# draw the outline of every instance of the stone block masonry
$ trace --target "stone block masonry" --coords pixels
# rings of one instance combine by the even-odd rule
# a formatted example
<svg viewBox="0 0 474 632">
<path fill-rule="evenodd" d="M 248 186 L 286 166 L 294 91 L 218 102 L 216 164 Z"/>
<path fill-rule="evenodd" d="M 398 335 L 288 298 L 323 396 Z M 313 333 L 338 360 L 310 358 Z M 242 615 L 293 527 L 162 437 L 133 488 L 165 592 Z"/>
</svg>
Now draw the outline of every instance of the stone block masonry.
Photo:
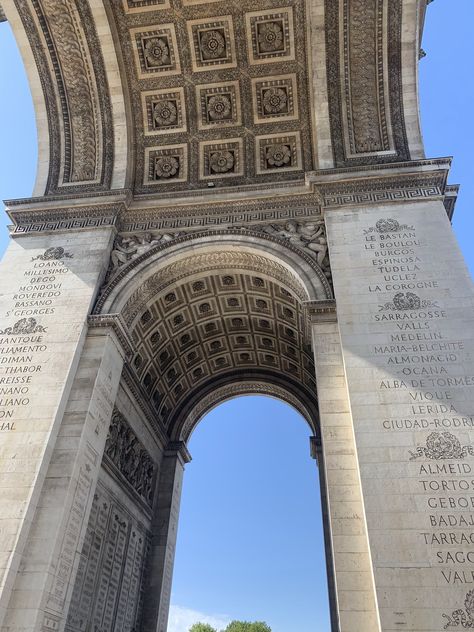
<svg viewBox="0 0 474 632">
<path fill-rule="evenodd" d="M 474 389 L 473 286 L 441 202 L 348 209 L 326 213 L 326 217 L 342 347 L 350 399 L 379 609 L 383 631 L 401 630 L 432 632 L 459 627 L 474 627 L 474 555 L 472 549 L 474 541 Z"/>
</svg>

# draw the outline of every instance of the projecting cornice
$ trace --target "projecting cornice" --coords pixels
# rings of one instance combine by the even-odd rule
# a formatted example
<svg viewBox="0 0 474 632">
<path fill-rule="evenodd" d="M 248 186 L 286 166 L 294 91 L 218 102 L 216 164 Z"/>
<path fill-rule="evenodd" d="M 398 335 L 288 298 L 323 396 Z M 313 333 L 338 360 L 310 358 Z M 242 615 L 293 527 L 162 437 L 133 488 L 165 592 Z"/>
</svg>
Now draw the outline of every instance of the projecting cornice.
<svg viewBox="0 0 474 632">
<path fill-rule="evenodd" d="M 448 157 L 444 159 L 416 161 L 389 165 L 323 170 L 308 173 L 305 180 L 294 187 L 280 190 L 271 189 L 247 190 L 245 196 L 231 189 L 224 191 L 210 191 L 191 201 L 185 198 L 160 200 L 146 197 L 134 197 L 128 189 L 79 197 L 55 196 L 6 201 L 7 211 L 13 223 L 12 234 L 112 226 L 122 233 L 150 231 L 188 231 L 238 228 L 292 220 L 307 221 L 319 217 L 326 210 L 357 205 L 443 200 L 448 216 L 452 218 L 458 187 L 446 184 L 451 161 Z"/>
<path fill-rule="evenodd" d="M 320 196 L 322 207 L 326 209 L 358 205 L 376 204 L 405 201 L 413 201 L 436 198 L 444 200 L 451 163 L 451 158 L 440 158 L 442 159 L 417 161 L 387 165 L 368 166 L 360 168 L 348 168 L 320 171 L 308 175 L 308 180 L 313 183 Z"/>
</svg>

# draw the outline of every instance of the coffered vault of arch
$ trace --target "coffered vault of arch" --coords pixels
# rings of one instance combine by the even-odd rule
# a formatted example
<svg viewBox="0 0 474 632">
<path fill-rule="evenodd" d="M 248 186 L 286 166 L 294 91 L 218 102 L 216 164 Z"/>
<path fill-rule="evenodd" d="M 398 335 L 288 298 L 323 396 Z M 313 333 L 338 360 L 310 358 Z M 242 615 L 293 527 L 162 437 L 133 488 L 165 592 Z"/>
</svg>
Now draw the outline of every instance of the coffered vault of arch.
<svg viewBox="0 0 474 632">
<path fill-rule="evenodd" d="M 129 188 L 136 194 L 175 194 L 185 190 L 208 189 L 209 182 L 220 188 L 263 185 L 273 182 L 303 182 L 305 173 L 316 169 L 397 162 L 423 157 L 418 126 L 416 68 L 425 0 L 262 0 L 257 5 L 251 0 L 2 0 L 2 6 L 16 34 L 30 78 L 38 118 L 40 157 L 36 194 L 67 193 Z"/>
<path fill-rule="evenodd" d="M 298 408 L 311 424 L 316 418 L 315 379 L 308 320 L 303 304 L 308 298 L 308 292 L 291 272 L 282 265 L 260 254 L 250 252 L 202 251 L 167 265 L 150 263 L 149 271 L 143 270 L 121 280 L 122 290 L 115 288 L 107 301 L 107 292 L 99 300 L 91 323 L 115 324 L 127 340 L 129 361 L 124 371 L 124 379 L 146 405 L 150 420 L 160 436 L 186 439 L 201 416 L 218 401 L 240 393 L 257 391 L 281 397 Z"/>
</svg>

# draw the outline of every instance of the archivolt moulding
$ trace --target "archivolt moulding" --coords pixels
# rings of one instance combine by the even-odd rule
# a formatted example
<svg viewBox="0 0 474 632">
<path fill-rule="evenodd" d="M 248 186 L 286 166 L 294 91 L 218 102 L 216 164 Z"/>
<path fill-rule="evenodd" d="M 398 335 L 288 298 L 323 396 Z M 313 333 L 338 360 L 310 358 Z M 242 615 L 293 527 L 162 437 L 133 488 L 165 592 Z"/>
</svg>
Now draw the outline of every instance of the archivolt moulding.
<svg viewBox="0 0 474 632">
<path fill-rule="evenodd" d="M 308 394 L 291 389 L 264 375 L 252 375 L 247 378 L 228 378 L 226 383 L 214 386 L 204 396 L 200 393 L 180 411 L 178 416 L 173 422 L 172 439 L 187 443 L 196 427 L 205 415 L 220 404 L 236 397 L 247 395 L 264 395 L 284 401 L 300 413 L 308 424 L 313 435 L 319 436 L 319 419 L 315 395 L 313 400 L 309 398 Z"/>
</svg>

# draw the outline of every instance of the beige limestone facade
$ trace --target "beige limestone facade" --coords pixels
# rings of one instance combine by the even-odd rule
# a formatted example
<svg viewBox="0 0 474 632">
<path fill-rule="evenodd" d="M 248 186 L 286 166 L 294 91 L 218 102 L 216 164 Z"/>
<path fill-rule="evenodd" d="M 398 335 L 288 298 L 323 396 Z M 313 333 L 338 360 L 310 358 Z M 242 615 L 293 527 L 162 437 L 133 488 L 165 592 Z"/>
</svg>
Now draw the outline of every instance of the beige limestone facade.
<svg viewBox="0 0 474 632">
<path fill-rule="evenodd" d="M 1 632 L 166 632 L 183 474 L 190 457 L 186 445 L 199 420 L 218 403 L 243 394 L 260 393 L 280 398 L 296 408 L 309 423 L 312 452 L 320 471 L 332 632 L 434 632 L 474 627 L 474 341 L 472 283 L 450 227 L 457 188 L 447 184 L 450 159 L 426 159 L 419 128 L 417 68 L 427 0 L 35 0 L 1 0 L 0 18 L 10 21 L 23 57 L 36 109 L 39 152 L 37 181 L 33 198 L 7 201 L 12 240 L 0 267 L 0 622 Z"/>
</svg>

